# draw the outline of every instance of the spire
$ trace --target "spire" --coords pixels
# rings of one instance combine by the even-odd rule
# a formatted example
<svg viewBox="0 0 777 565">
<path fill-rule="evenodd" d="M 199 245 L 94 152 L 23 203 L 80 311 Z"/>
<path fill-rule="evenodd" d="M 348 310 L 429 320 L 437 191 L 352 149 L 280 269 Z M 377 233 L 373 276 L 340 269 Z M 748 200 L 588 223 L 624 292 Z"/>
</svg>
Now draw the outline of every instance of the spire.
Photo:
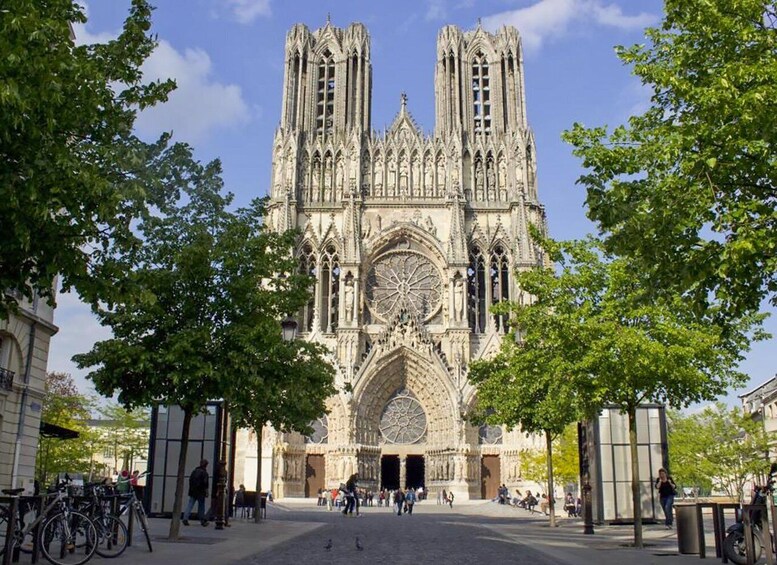
<svg viewBox="0 0 777 565">
<path fill-rule="evenodd" d="M 449 193 L 447 199 L 451 214 L 450 221 L 450 232 L 448 246 L 448 261 L 451 263 L 466 264 L 468 259 L 467 254 L 466 236 L 464 226 L 464 206 L 460 191 L 457 187 L 453 187 Z"/>
</svg>

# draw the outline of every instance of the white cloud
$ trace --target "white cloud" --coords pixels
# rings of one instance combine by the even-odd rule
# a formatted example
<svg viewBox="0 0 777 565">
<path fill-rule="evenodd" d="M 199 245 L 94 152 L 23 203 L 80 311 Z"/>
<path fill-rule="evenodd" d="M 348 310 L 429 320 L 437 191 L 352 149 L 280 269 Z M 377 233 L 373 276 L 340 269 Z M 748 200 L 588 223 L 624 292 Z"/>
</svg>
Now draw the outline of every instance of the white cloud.
<svg viewBox="0 0 777 565">
<path fill-rule="evenodd" d="M 211 79 L 212 61 L 203 49 L 187 49 L 181 54 L 169 42 L 162 40 L 142 68 L 145 80 L 174 78 L 178 88 L 170 94 L 167 102 L 148 109 L 139 114 L 135 127 L 141 134 L 156 135 L 163 131 L 173 130 L 177 139 L 195 143 L 205 137 L 214 129 L 243 125 L 250 120 L 250 113 L 239 86 L 235 84 L 222 84 Z"/>
<path fill-rule="evenodd" d="M 262 16 L 267 17 L 271 15 L 270 0 L 227 0 L 227 3 L 232 13 L 237 21 L 242 24 L 248 24 L 252 22 L 258 17 Z"/>
<path fill-rule="evenodd" d="M 136 123 L 136 130 L 141 136 L 156 137 L 164 131 L 173 131 L 177 140 L 195 143 L 205 138 L 212 130 L 240 126 L 250 121 L 251 115 L 239 86 L 235 84 L 223 84 L 212 79 L 212 63 L 208 53 L 199 48 L 187 49 L 182 53 L 178 51 L 167 41 L 161 39 L 157 47 L 142 66 L 144 81 L 175 79 L 177 87 L 169 96 L 167 102 L 158 104 L 139 113 Z M 105 43 L 119 36 L 120 31 L 90 31 L 84 24 L 76 24 L 74 28 L 77 44 Z M 258 10 L 264 4 L 269 12 L 269 0 L 230 0 L 235 6 L 235 14 L 247 17 Z M 87 18 L 89 13 L 88 5 L 82 2 Z"/>
<path fill-rule="evenodd" d="M 620 7 L 615 3 L 606 4 L 601 0 L 541 0 L 527 7 L 503 12 L 483 18 L 483 27 L 494 30 L 504 25 L 514 25 L 520 32 L 524 48 L 528 51 L 537 51 L 546 40 L 558 39 L 566 34 L 571 24 L 580 25 L 597 25 L 615 27 L 621 29 L 641 28 L 656 23 L 657 16 L 643 12 L 636 15 L 625 15 Z"/>
</svg>

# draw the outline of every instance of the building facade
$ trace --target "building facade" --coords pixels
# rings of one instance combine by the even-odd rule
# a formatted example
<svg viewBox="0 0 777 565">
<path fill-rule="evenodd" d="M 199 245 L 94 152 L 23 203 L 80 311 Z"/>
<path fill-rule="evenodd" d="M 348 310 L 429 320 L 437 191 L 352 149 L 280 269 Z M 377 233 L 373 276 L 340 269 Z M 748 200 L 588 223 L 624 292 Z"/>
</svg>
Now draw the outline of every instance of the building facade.
<svg viewBox="0 0 777 565">
<path fill-rule="evenodd" d="M 322 487 L 335 487 L 357 471 L 364 488 L 420 486 L 451 491 L 463 498 L 489 497 L 499 484 L 520 486 L 520 452 L 534 441 L 518 430 L 471 426 L 466 419 L 477 397 L 467 377 L 470 361 L 495 353 L 507 329 L 508 317 L 488 312 L 491 304 L 526 299 L 512 273 L 547 263 L 529 236 L 529 225 L 546 232 L 545 212 L 538 199 L 534 137 L 527 123 L 521 43 L 517 30 L 507 26 L 492 34 L 481 28 L 466 32 L 454 26 L 444 26 L 438 34 L 435 77 L 436 116 L 433 134 L 424 133 L 413 118 L 403 93 L 394 122 L 383 133 L 372 130 L 370 36 L 361 23 L 338 28 L 329 23 L 313 32 L 299 23 L 286 36 L 282 116 L 274 141 L 268 224 L 275 230 L 299 229 L 302 234 L 297 251 L 301 268 L 316 279 L 311 300 L 299 315 L 300 337 L 325 344 L 331 351 L 339 393 L 328 401 L 329 414 L 316 423 L 313 436 L 271 433 L 271 487 L 277 496 L 307 496 Z"/>
<path fill-rule="evenodd" d="M 745 413 L 750 415 L 753 419 L 762 423 L 765 431 L 771 434 L 777 434 L 777 374 L 775 376 L 753 389 L 739 396 L 742 402 L 743 409 Z M 777 457 L 777 445 L 772 445 L 769 455 L 769 458 L 773 460 Z"/>
<path fill-rule="evenodd" d="M 0 319 L 0 488 L 30 487 L 35 477 L 35 465 L 41 424 L 40 420 L 44 393 L 50 339 L 59 330 L 53 323 L 53 308 L 44 301 L 37 298 L 31 302 L 18 295 L 18 311 L 10 314 L 7 319 Z"/>
</svg>

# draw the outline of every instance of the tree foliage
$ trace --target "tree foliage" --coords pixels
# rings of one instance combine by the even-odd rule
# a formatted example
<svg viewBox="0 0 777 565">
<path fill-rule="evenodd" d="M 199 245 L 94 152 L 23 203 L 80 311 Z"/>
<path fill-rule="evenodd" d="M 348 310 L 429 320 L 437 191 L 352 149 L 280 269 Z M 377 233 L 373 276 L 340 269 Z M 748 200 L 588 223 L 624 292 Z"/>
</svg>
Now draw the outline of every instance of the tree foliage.
<svg viewBox="0 0 777 565">
<path fill-rule="evenodd" d="M 588 171 L 577 181 L 587 189 L 588 216 L 599 224 L 610 250 L 635 258 L 657 292 L 672 288 L 689 294 L 702 312 L 711 299 L 724 305 L 724 312 L 756 311 L 765 294 L 777 298 L 777 70 L 777 8 L 772 0 L 666 0 L 662 26 L 645 31 L 650 44 L 617 48 L 618 55 L 653 93 L 649 110 L 611 131 L 604 127 L 586 128 L 578 123 L 563 135 Z"/>
<path fill-rule="evenodd" d="M 723 403 L 717 403 L 696 414 L 685 415 L 675 412 L 671 413 L 669 421 L 669 439 L 670 459 L 675 480 L 681 485 L 708 487 L 722 491 L 737 501 L 746 501 L 744 489 L 749 480 L 758 483 L 769 471 L 769 448 L 777 438 L 764 430 L 762 422 L 755 420 L 738 408 L 727 409 Z"/>
<path fill-rule="evenodd" d="M 75 46 L 70 24 L 86 22 L 83 8 L 75 0 L 4 0 L 0 14 L 0 208 L 3 244 L 0 248 L 0 288 L 17 290 L 31 299 L 35 291 L 53 301 L 54 279 L 59 274 L 66 289 L 72 285 L 90 302 L 110 297 L 124 289 L 113 249 L 130 248 L 138 243 L 131 230 L 132 221 L 145 208 L 150 186 L 164 181 L 166 136 L 152 146 L 139 141 L 132 132 L 137 111 L 165 100 L 174 82 L 143 82 L 140 67 L 156 45 L 149 32 L 151 8 L 145 0 L 134 0 L 119 37 L 103 44 Z M 0 295 L 0 317 L 4 317 L 17 301 L 10 295 Z"/>
<path fill-rule="evenodd" d="M 505 346 L 515 357 L 514 370 L 503 370 L 502 394 L 508 404 L 523 391 L 516 384 L 526 384 L 531 398 L 532 380 L 521 376 L 524 371 L 547 384 L 546 395 L 552 397 L 573 393 L 577 409 L 587 415 L 597 414 L 605 405 L 616 405 L 629 417 L 632 469 L 633 508 L 640 508 L 638 461 L 636 443 L 636 409 L 641 402 L 658 402 L 677 407 L 715 398 L 732 386 L 742 385 L 747 377 L 734 369 L 749 346 L 749 339 L 764 337 L 757 331 L 761 316 L 750 316 L 719 326 L 717 312 L 711 308 L 702 315 L 679 295 L 666 292 L 657 297 L 628 259 L 611 257 L 594 239 L 560 243 L 539 239 L 559 269 L 537 268 L 518 275 L 519 285 L 533 300 L 516 309 L 516 321 L 524 336 L 524 346 L 517 346 L 506 341 Z M 635 521 L 635 544 L 641 548 L 641 515 L 637 513 Z M 554 415 L 553 408 L 546 408 L 540 401 L 532 403 L 545 415 Z"/>
<path fill-rule="evenodd" d="M 61 439 L 42 435 L 39 439 L 36 464 L 36 476 L 43 486 L 48 486 L 55 478 L 58 473 L 81 473 L 88 475 L 91 468 L 91 455 L 95 446 L 99 441 L 99 435 L 87 425 L 94 407 L 94 400 L 85 395 L 80 394 L 70 373 L 50 372 L 46 377 L 41 414 L 41 420 L 46 423 L 55 425 L 78 433 L 79 437 L 72 439 Z"/>
<path fill-rule="evenodd" d="M 80 367 L 93 367 L 89 376 L 100 393 L 109 396 L 118 393 L 119 402 L 128 409 L 156 404 L 180 405 L 185 413 L 181 445 L 186 446 L 191 417 L 203 409 L 209 399 L 227 398 L 256 371 L 256 356 L 262 345 L 270 342 L 269 334 L 280 334 L 279 320 L 305 303 L 308 296 L 309 276 L 297 274 L 292 252 L 295 233 L 273 233 L 261 225 L 262 202 L 256 201 L 248 208 L 230 212 L 231 195 L 223 195 L 219 162 L 201 164 L 193 160 L 189 147 L 175 146 L 178 190 L 164 192 L 155 199 L 159 210 L 145 215 L 136 228 L 143 244 L 114 258 L 137 291 L 112 304 L 100 305 L 96 310 L 102 324 L 111 327 L 114 337 L 96 344 L 90 352 L 74 357 Z M 179 461 L 177 490 L 170 535 L 175 539 L 178 533 L 186 451 L 183 447 Z"/>
<path fill-rule="evenodd" d="M 130 471 L 134 469 L 133 463 L 136 458 L 148 459 L 150 428 L 149 410 L 141 408 L 128 411 L 121 405 L 112 402 L 98 410 L 102 418 L 99 425 L 100 445 L 104 451 L 109 450 L 113 455 L 113 467 L 112 471 L 119 472 L 124 469 Z"/>
<path fill-rule="evenodd" d="M 577 424 L 573 423 L 566 427 L 562 433 L 554 438 L 552 451 L 553 461 L 554 481 L 565 487 L 571 484 L 577 484 L 579 477 L 579 454 L 577 432 Z M 547 492 L 549 492 L 548 479 L 547 450 L 527 449 L 521 451 L 521 474 L 523 478 L 536 482 L 545 486 Z"/>
</svg>

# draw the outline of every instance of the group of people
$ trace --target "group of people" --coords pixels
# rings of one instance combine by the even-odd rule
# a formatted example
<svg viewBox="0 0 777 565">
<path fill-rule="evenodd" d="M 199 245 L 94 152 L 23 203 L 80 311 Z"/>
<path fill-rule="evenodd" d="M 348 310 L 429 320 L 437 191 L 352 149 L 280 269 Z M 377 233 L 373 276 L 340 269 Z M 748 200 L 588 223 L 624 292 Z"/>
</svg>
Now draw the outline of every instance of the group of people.
<svg viewBox="0 0 777 565">
<path fill-rule="evenodd" d="M 443 489 L 438 492 L 437 501 L 437 505 L 443 505 L 448 504 L 452 508 L 455 497 L 453 492 L 447 492 Z"/>
<path fill-rule="evenodd" d="M 208 497 L 210 482 L 210 476 L 207 470 L 209 463 L 207 459 L 202 459 L 199 465 L 190 473 L 188 493 L 189 499 L 184 514 L 182 523 L 186 526 L 190 526 L 189 519 L 196 503 L 198 508 L 198 517 L 202 526 L 207 527 L 210 521 L 217 515 L 218 502 L 215 491 L 211 499 L 211 506 L 206 514 L 205 509 L 205 501 Z M 222 460 L 217 463 L 214 475 L 216 484 L 222 480 L 227 485 L 227 472 L 226 461 Z M 225 507 L 230 506 L 226 504 L 222 513 L 225 526 L 229 526 L 229 513 Z M 225 492 L 224 503 L 230 495 Z"/>
</svg>

